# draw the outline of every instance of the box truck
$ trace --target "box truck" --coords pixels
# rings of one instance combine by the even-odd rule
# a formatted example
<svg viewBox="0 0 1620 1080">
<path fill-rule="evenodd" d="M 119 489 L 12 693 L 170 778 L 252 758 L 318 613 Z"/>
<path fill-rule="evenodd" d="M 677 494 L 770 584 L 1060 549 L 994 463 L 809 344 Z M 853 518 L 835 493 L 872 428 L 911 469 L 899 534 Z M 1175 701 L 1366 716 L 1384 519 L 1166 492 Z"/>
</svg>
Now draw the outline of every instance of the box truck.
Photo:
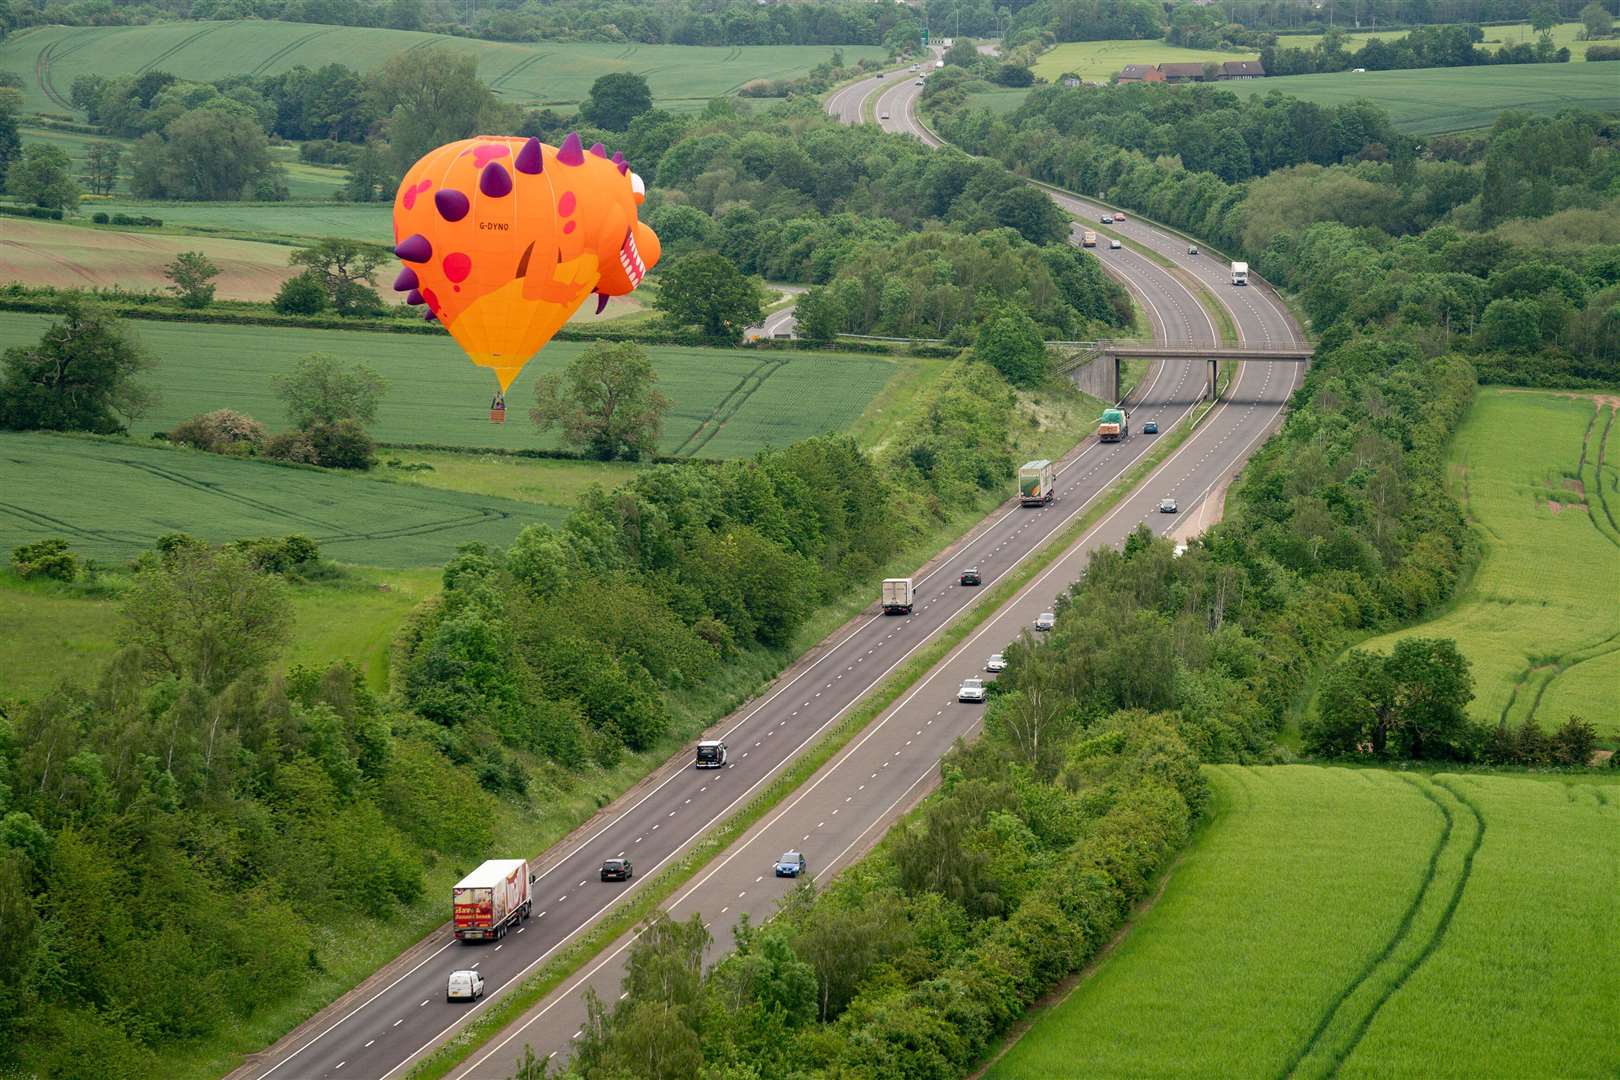
<svg viewBox="0 0 1620 1080">
<path fill-rule="evenodd" d="M 1234 286 L 1247 286 L 1248 267 L 1246 262 L 1233 261 L 1231 265 L 1232 282 Z"/>
<path fill-rule="evenodd" d="M 1117 442 L 1128 436 L 1128 418 L 1121 409 L 1106 409 L 1102 414 L 1098 426 L 1098 436 L 1100 442 Z"/>
<path fill-rule="evenodd" d="M 1097 243 L 1097 235 L 1095 231 L 1087 230 L 1083 232 L 1082 246 L 1088 248 L 1095 247 Z"/>
<path fill-rule="evenodd" d="M 881 603 L 884 614 L 904 614 L 908 615 L 912 612 L 914 600 L 914 591 L 912 579 L 908 578 L 884 579 L 881 588 Z"/>
<path fill-rule="evenodd" d="M 503 937 L 518 921 L 529 917 L 532 907 L 530 892 L 531 875 L 527 861 L 522 859 L 487 860 L 455 885 L 452 896 L 454 936 L 460 940 L 496 940 Z"/>
<path fill-rule="evenodd" d="M 1024 506 L 1043 506 L 1051 503 L 1054 499 L 1054 472 L 1050 460 L 1041 459 L 1027 462 L 1020 468 L 1018 478 L 1020 503 Z"/>
</svg>

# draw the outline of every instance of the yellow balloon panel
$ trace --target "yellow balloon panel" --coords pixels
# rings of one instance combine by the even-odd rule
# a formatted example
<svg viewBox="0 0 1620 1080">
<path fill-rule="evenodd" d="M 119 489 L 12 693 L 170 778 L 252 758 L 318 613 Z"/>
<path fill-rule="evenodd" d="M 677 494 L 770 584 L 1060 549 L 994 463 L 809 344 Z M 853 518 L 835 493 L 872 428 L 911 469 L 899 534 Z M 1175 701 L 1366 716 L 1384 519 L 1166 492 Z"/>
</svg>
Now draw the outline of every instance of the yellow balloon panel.
<svg viewBox="0 0 1620 1080">
<path fill-rule="evenodd" d="M 403 179 L 394 206 L 395 251 L 405 265 L 394 285 L 413 303 L 423 303 L 477 364 L 493 370 L 504 393 L 526 362 L 543 347 L 594 290 L 600 294 L 598 311 L 609 296 L 631 292 L 661 253 L 657 237 L 636 215 L 645 193 L 640 180 L 618 156 L 610 160 L 600 143 L 586 152 L 576 132 L 555 148 L 530 138 L 482 136 L 441 146 L 420 158 Z"/>
</svg>

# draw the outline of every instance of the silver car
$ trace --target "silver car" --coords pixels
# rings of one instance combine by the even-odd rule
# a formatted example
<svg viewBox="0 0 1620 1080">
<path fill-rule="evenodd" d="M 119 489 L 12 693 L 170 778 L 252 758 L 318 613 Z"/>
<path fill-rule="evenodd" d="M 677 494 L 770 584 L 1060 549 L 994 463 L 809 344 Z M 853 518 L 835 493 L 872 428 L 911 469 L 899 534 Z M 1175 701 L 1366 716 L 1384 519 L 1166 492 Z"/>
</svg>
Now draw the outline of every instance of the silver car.
<svg viewBox="0 0 1620 1080">
<path fill-rule="evenodd" d="M 998 654 L 991 655 L 986 663 L 985 670 L 991 673 L 997 673 L 1005 670 L 1007 666 L 1007 662 L 1003 654 Z"/>
<path fill-rule="evenodd" d="M 1159 512 L 1167 514 L 1174 514 L 1178 512 L 1178 506 L 1174 497 L 1164 497 L 1159 504 Z"/>
<path fill-rule="evenodd" d="M 1037 618 L 1034 623 L 1034 628 L 1038 631 L 1050 631 L 1055 625 L 1055 614 L 1051 612 L 1043 612 Z"/>
</svg>

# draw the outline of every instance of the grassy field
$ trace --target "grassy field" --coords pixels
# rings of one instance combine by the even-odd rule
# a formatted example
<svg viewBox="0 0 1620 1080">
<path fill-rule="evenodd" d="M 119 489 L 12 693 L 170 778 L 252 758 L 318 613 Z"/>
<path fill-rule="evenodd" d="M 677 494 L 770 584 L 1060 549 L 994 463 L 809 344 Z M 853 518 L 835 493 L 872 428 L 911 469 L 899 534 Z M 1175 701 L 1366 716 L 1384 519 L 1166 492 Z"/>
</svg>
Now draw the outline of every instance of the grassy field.
<svg viewBox="0 0 1620 1080">
<path fill-rule="evenodd" d="M 1275 91 L 1328 106 L 1365 98 L 1385 108 L 1399 129 L 1421 135 L 1487 128 L 1499 113 L 1512 109 L 1547 116 L 1569 108 L 1620 112 L 1620 72 L 1612 64 L 1548 64 L 1477 68 L 1444 68 L 1291 76 L 1226 84 L 1234 91 L 1254 95 Z"/>
<path fill-rule="evenodd" d="M 554 341 L 527 368 L 510 395 L 510 422 L 499 426 L 489 423 L 487 407 L 494 380 L 471 363 L 449 337 L 358 331 L 326 331 L 133 321 L 133 330 L 160 360 L 152 379 L 163 394 L 160 405 L 138 423 L 138 434 L 168 429 L 181 419 L 225 406 L 243 411 L 276 428 L 285 422 L 271 379 L 301 356 L 319 351 L 370 364 L 390 382 L 375 435 L 382 442 L 513 449 L 558 447 L 556 433 L 538 434 L 525 415 L 536 376 L 559 371 L 586 345 Z M 891 360 L 867 356 L 781 351 L 754 351 L 654 346 L 649 349 L 660 378 L 659 388 L 673 401 L 660 445 L 662 453 L 707 457 L 743 457 L 767 445 L 784 445 L 820 431 L 848 429 L 897 369 Z M 51 319 L 42 315 L 0 312 L 0 348 L 37 340 Z"/>
<path fill-rule="evenodd" d="M 398 54 L 442 44 L 477 56 L 479 75 L 501 96 L 525 104 L 571 107 L 583 99 L 596 77 L 619 70 L 645 74 L 657 103 L 666 109 L 698 109 L 710 98 L 731 94 L 750 80 L 799 76 L 833 55 L 834 46 L 697 47 L 693 46 L 573 43 L 502 43 L 383 29 L 246 20 L 209 22 L 170 22 L 128 27 L 46 27 L 12 36 L 0 46 L 0 68 L 24 75 L 25 111 L 72 114 L 67 95 L 75 76 L 91 72 L 112 76 L 162 69 L 189 80 L 209 81 L 233 75 L 271 76 L 301 63 L 313 69 L 335 61 L 366 72 Z M 886 51 L 877 46 L 842 46 L 846 62 L 885 58 Z"/>
<path fill-rule="evenodd" d="M 1175 870 L 1162 896 L 1107 959 L 1063 1001 L 1047 1011 L 987 1074 L 995 1080 L 1075 1076 L 1611 1077 L 1620 1066 L 1620 1045 L 1612 1037 L 1620 985 L 1620 775 L 1567 777 L 1417 775 L 1299 766 L 1260 768 L 1211 768 L 1214 815 Z"/>
<path fill-rule="evenodd" d="M 1161 40 L 1110 40 L 1060 43 L 1039 57 L 1033 69 L 1037 77 L 1054 83 L 1064 73 L 1075 73 L 1087 82 L 1105 82 L 1129 63 L 1156 65 L 1166 63 L 1224 61 L 1255 58 L 1258 52 L 1192 49 L 1169 45 Z"/>
<path fill-rule="evenodd" d="M 1485 37 L 1478 47 L 1494 51 L 1504 45 L 1534 44 L 1540 37 L 1527 22 L 1514 25 L 1489 26 L 1481 27 Z M 1551 31 L 1554 45 L 1571 49 L 1571 62 L 1585 62 L 1587 48 L 1592 44 L 1605 44 L 1580 40 L 1583 24 L 1575 22 L 1556 25 Z M 1390 40 L 1406 37 L 1409 31 L 1404 29 L 1385 31 L 1349 31 L 1344 48 L 1353 52 L 1372 39 Z M 1278 47 L 1311 48 L 1321 40 L 1321 34 L 1293 34 L 1278 36 Z"/>
<path fill-rule="evenodd" d="M 42 537 L 63 536 L 77 552 L 100 559 L 128 559 L 165 533 L 185 531 L 214 542 L 246 537 L 302 533 L 319 542 L 327 558 L 385 568 L 441 565 L 462 541 L 509 542 L 527 523 L 561 521 L 561 512 L 512 499 L 440 490 L 359 476 L 289 467 L 131 441 L 6 432 L 0 442 L 0 552 Z"/>
<path fill-rule="evenodd" d="M 157 217 L 164 222 L 163 231 L 242 238 L 290 241 L 314 238 L 337 237 L 373 243 L 388 243 L 392 236 L 392 203 L 245 203 L 142 201 L 118 197 L 83 202 L 81 212 L 87 215 L 96 211 Z"/>
<path fill-rule="evenodd" d="M 1401 636 L 1453 637 L 1472 664 L 1477 693 L 1469 711 L 1479 722 L 1518 724 L 1533 714 L 1545 730 L 1558 727 L 1574 712 L 1595 723 L 1606 740 L 1620 735 L 1620 530 L 1620 423 L 1613 404 L 1598 408 L 1590 398 L 1484 388 L 1457 433 L 1451 458 L 1451 485 L 1483 540 L 1484 556 L 1475 576 L 1450 611 L 1435 620 L 1366 642 L 1362 647 L 1387 652 Z"/>
</svg>

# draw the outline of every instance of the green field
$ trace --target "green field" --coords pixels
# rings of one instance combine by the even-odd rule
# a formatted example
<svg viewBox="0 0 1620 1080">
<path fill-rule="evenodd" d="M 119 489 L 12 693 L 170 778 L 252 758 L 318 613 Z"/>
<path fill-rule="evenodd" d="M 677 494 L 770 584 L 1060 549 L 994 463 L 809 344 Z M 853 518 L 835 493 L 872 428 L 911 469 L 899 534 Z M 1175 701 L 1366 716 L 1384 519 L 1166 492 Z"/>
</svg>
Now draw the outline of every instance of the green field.
<svg viewBox="0 0 1620 1080">
<path fill-rule="evenodd" d="M 494 377 L 469 363 L 449 336 L 131 321 L 130 327 L 160 360 L 152 379 L 163 395 L 160 404 L 137 425 L 139 435 L 170 428 L 181 419 L 218 408 L 239 409 L 277 429 L 286 423 L 271 380 L 303 355 L 319 351 L 370 364 L 388 380 L 389 388 L 374 434 L 381 442 L 513 449 L 558 447 L 556 433 L 539 434 L 525 418 L 537 375 L 558 372 L 586 346 L 576 342 L 552 342 L 528 367 L 510 394 L 509 423 L 493 426 L 487 416 Z M 848 429 L 897 369 L 892 361 L 876 357 L 805 352 L 736 350 L 654 346 L 649 349 L 659 376 L 659 389 L 674 402 L 663 423 L 662 453 L 702 457 L 744 457 L 767 445 L 782 446 L 822 431 Z M 37 340 L 50 321 L 49 316 L 0 312 L 0 349 Z"/>
<path fill-rule="evenodd" d="M 1534 44 L 1540 37 L 1527 22 L 1513 25 L 1487 26 L 1481 28 L 1485 38 L 1478 47 L 1494 51 L 1504 45 Z M 1584 27 L 1579 21 L 1556 25 L 1551 31 L 1554 45 L 1571 49 L 1571 62 L 1585 62 L 1587 48 L 1593 44 L 1606 44 L 1579 40 Z M 1352 53 L 1374 37 L 1386 41 L 1406 37 L 1409 30 L 1390 30 L 1386 31 L 1350 31 L 1346 36 L 1345 48 Z M 1287 34 L 1278 36 L 1278 47 L 1311 48 L 1321 40 L 1320 34 Z"/>
<path fill-rule="evenodd" d="M 25 76 L 25 110 L 71 115 L 67 94 L 75 76 L 91 72 L 113 76 L 161 69 L 193 81 L 210 81 L 234 75 L 270 76 L 300 64 L 313 68 L 336 62 L 367 72 L 397 54 L 443 44 L 477 56 L 479 74 L 500 96 L 524 104 L 572 107 L 582 100 L 597 76 L 618 70 L 645 74 L 658 105 L 674 109 L 696 109 L 712 98 L 733 93 L 748 81 L 797 77 L 832 56 L 835 46 L 698 47 L 694 46 L 578 43 L 501 43 L 397 30 L 247 20 L 210 22 L 169 22 L 127 27 L 46 27 L 13 35 L 0 45 L 0 68 Z M 886 50 L 876 46 L 841 46 L 846 62 L 886 58 Z"/>
<path fill-rule="evenodd" d="M 1472 663 L 1476 697 L 1469 710 L 1478 722 L 1517 725 L 1532 714 L 1546 731 L 1557 727 L 1575 713 L 1594 723 L 1607 740 L 1620 736 L 1620 528 L 1620 422 L 1613 407 L 1595 408 L 1591 398 L 1484 388 L 1458 431 L 1451 451 L 1451 485 L 1481 537 L 1484 555 L 1474 577 L 1449 612 L 1429 622 L 1366 642 L 1362 647 L 1383 652 L 1405 636 L 1453 638 Z"/>
<path fill-rule="evenodd" d="M 338 561 L 385 567 L 417 567 L 443 564 L 459 543 L 472 540 L 505 545 L 528 523 L 562 521 L 563 511 L 511 499 L 431 488 L 342 473 L 290 467 L 125 440 L 26 433 L 0 433 L 0 552 L 43 537 L 64 537 L 78 553 L 108 560 L 130 558 L 165 533 L 184 531 L 215 543 L 246 537 L 303 533 L 320 543 L 324 555 Z"/>
<path fill-rule="evenodd" d="M 1262 95 L 1274 91 L 1329 106 L 1365 98 L 1386 109 L 1399 129 L 1421 135 L 1480 129 L 1491 125 L 1498 114 L 1509 109 L 1550 116 L 1570 107 L 1616 113 L 1620 108 L 1620 63 L 1518 65 L 1482 68 L 1440 68 L 1294 76 L 1224 84 L 1235 92 Z"/>
<path fill-rule="evenodd" d="M 1067 73 L 1077 74 L 1085 81 L 1103 83 L 1129 63 L 1150 64 L 1239 60 L 1256 58 L 1257 51 L 1227 51 L 1184 48 L 1167 44 L 1162 40 L 1110 40 L 1060 43 L 1038 57 L 1033 69 L 1037 77 L 1052 82 Z"/>
<path fill-rule="evenodd" d="M 1210 1077 L 1612 1077 L 1620 1067 L 1620 1042 L 1614 1038 L 1620 967 L 1620 776 L 1569 777 L 1419 775 L 1301 766 L 1259 768 L 1211 767 L 1214 815 L 1171 876 L 1162 898 L 1138 920 L 1115 952 L 1035 1024 L 987 1073 L 994 1080 L 1032 1080 L 1057 1076 Z"/>
<path fill-rule="evenodd" d="M 164 222 L 164 232 L 190 232 L 256 239 L 265 238 L 297 239 L 339 237 L 371 243 L 388 243 L 392 236 L 392 203 L 355 204 L 351 203 L 200 203 L 134 200 L 119 196 L 105 199 L 85 200 L 80 209 L 84 214 L 100 211 L 157 217 Z"/>
</svg>

